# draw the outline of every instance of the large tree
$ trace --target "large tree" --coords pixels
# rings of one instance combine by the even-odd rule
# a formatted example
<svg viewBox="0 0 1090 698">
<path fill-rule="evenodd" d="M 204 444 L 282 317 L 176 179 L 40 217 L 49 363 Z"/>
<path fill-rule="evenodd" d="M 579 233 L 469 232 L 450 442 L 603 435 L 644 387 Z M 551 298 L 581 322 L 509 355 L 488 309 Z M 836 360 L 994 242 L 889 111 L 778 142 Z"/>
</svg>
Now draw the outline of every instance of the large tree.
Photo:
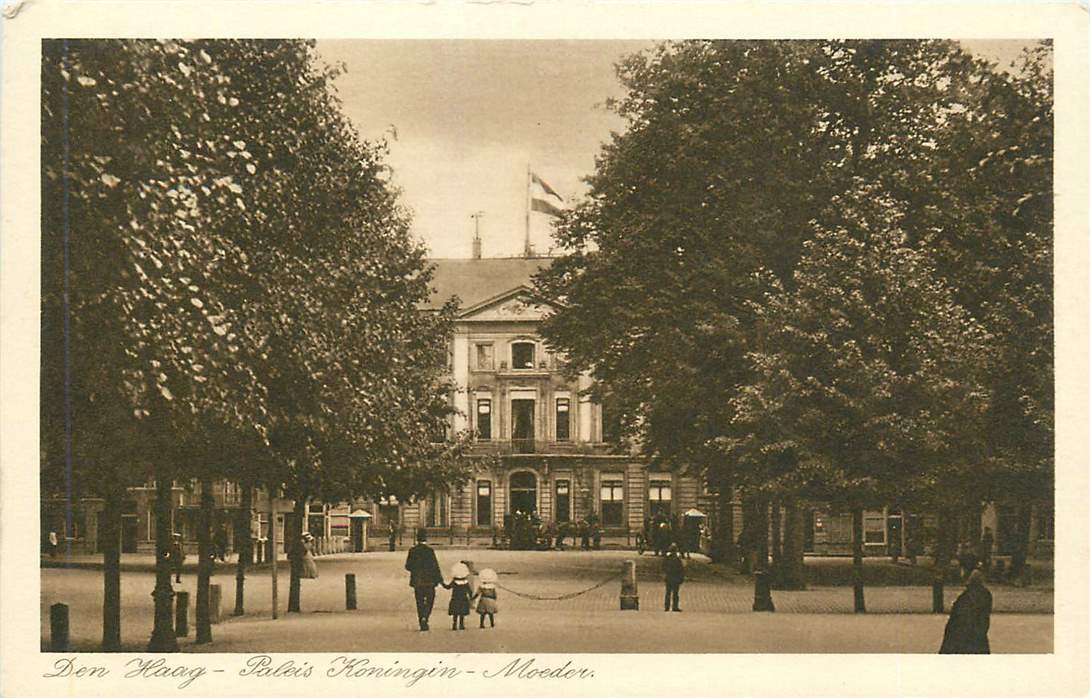
<svg viewBox="0 0 1090 698">
<path fill-rule="evenodd" d="M 864 188 L 855 199 L 833 201 L 841 212 L 861 211 L 863 215 L 845 217 L 843 226 L 818 229 L 815 238 L 804 245 L 805 253 L 793 277 L 794 287 L 770 294 L 758 307 L 758 348 L 748 355 L 755 375 L 733 398 L 738 437 L 721 440 L 725 451 L 744 465 L 743 472 L 753 488 L 804 494 L 852 512 L 856 611 L 864 611 L 862 575 L 863 510 L 897 500 L 953 470 L 970 472 L 985 465 L 983 419 L 988 404 L 984 378 L 990 365 L 990 338 L 936 275 L 926 254 L 907 246 L 895 205 Z"/>
<path fill-rule="evenodd" d="M 327 499 L 382 492 L 385 481 L 431 484 L 429 464 L 441 461 L 437 476 L 455 476 L 460 471 L 451 447 L 432 444 L 429 437 L 451 411 L 445 373 L 452 306 L 431 314 L 416 309 L 429 293 L 430 271 L 383 165 L 384 145 L 360 140 L 344 115 L 330 83 L 338 71 L 319 64 L 312 43 L 299 41 L 83 41 L 47 43 L 43 71 L 43 347 L 43 480 L 77 498 L 83 481 L 118 492 L 151 473 L 157 481 L 157 553 L 156 622 L 150 649 L 174 650 L 168 558 L 173 480 L 198 479 L 206 496 L 214 479 L 225 477 L 293 494 L 301 506 L 312 496 Z M 197 638 L 212 640 L 206 612 L 210 572 L 210 498 L 203 496 Z M 107 582 L 107 613 L 116 616 L 113 587 Z"/>
<path fill-rule="evenodd" d="M 565 255 L 537 277 L 538 292 L 561 308 L 544 323 L 543 332 L 554 348 L 568 355 L 574 368 L 593 370 L 598 396 L 619 404 L 625 429 L 637 435 L 649 455 L 667 462 L 704 467 L 709 480 L 729 493 L 740 463 L 709 445 L 717 440 L 742 438 L 730 398 L 753 376 L 745 354 L 761 349 L 756 309 L 771 287 L 791 290 L 803 246 L 823 226 L 835 230 L 847 212 L 828 203 L 853 201 L 861 180 L 911 219 L 901 224 L 910 246 L 929 251 L 952 239 L 935 272 L 957 287 L 959 271 L 978 264 L 972 247 L 987 245 L 985 232 L 958 215 L 958 208 L 973 208 L 993 226 L 1010 226 L 999 213 L 1039 211 L 1037 222 L 1049 223 L 1048 179 L 1034 181 L 1027 199 L 1010 177 L 993 178 L 1010 165 L 1012 137 L 1032 137 L 1035 143 L 1048 144 L 1051 130 L 1040 113 L 1046 78 L 1025 81 L 1000 73 L 948 41 L 696 41 L 666 44 L 624 60 L 617 69 L 626 94 L 612 105 L 626 123 L 599 154 L 587 198 L 559 223 L 556 238 Z M 1022 351 L 1034 353 L 1034 369 L 1016 395 L 1042 424 L 1050 424 L 1046 339 L 1048 292 L 1036 283 L 1019 291 L 1008 315 L 1025 316 L 1021 305 L 1033 302 L 1034 339 Z M 967 169 L 976 147 L 998 155 L 991 160 L 987 199 L 977 196 Z M 1020 256 L 1033 277 L 1048 273 L 1046 224 L 1034 231 L 1032 251 Z M 1038 148 L 1016 167 L 1046 168 L 1048 162 Z M 982 142 L 974 127 L 982 122 L 1007 135 Z M 991 263 L 979 273 L 1003 287 L 1005 271 Z M 960 205 L 943 210 L 941 200 L 950 190 Z M 998 109 L 994 99 L 1010 99 L 1019 109 Z M 727 545 L 732 534 L 725 525 L 717 537 Z M 925 203 L 938 209 L 920 223 Z M 1016 232 L 1013 247 L 1026 244 L 1027 236 Z M 958 297 L 975 315 L 980 308 Z"/>
</svg>

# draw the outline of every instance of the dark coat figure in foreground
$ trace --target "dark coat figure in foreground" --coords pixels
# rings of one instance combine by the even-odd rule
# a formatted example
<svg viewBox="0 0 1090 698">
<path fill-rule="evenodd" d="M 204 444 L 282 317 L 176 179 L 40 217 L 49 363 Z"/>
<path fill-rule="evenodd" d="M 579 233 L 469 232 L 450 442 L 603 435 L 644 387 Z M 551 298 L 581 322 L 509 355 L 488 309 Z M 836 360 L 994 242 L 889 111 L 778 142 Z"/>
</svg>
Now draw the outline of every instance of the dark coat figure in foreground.
<svg viewBox="0 0 1090 698">
<path fill-rule="evenodd" d="M 989 642 L 987 637 L 992 607 L 992 594 L 983 584 L 984 575 L 980 569 L 976 569 L 969 576 L 966 588 L 959 596 L 953 604 L 946 627 L 943 642 L 940 650 L 940 654 L 990 654 Z"/>
<path fill-rule="evenodd" d="M 417 536 L 417 544 L 410 549 L 404 568 L 410 572 L 410 586 L 413 586 L 420 630 L 425 631 L 429 630 L 429 621 L 435 598 L 435 587 L 443 582 L 442 574 L 434 550 L 427 545 L 425 532 L 421 529 Z"/>
<path fill-rule="evenodd" d="M 671 544 L 663 562 L 663 569 L 665 582 L 664 611 L 671 611 L 680 612 L 679 603 L 679 592 L 685 576 L 684 565 L 679 555 L 679 549 L 677 544 Z"/>
</svg>

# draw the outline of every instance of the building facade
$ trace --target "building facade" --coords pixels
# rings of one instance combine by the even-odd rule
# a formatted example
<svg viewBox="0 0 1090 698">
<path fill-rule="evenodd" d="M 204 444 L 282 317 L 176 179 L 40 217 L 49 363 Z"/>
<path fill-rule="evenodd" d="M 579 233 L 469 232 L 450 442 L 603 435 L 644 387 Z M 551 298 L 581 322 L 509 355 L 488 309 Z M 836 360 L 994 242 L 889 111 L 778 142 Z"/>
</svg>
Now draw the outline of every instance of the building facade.
<svg viewBox="0 0 1090 698">
<path fill-rule="evenodd" d="M 632 537 L 655 512 L 678 516 L 701 505 L 701 478 L 684 473 L 652 472 L 641 458 L 608 437 L 603 428 L 602 407 L 584 394 L 592 380 L 585 373 L 571 379 L 557 356 L 549 351 L 537 330 L 549 308 L 533 297 L 531 276 L 552 260 L 548 258 L 436 259 L 434 309 L 454 295 L 461 301 L 450 353 L 450 366 L 457 389 L 451 399 L 456 410 L 449 427 L 455 433 L 470 429 L 475 439 L 469 453 L 474 475 L 465 486 L 400 506 L 401 526 L 427 529 L 435 536 L 488 537 L 518 511 L 558 525 L 595 516 L 607 536 Z"/>
</svg>

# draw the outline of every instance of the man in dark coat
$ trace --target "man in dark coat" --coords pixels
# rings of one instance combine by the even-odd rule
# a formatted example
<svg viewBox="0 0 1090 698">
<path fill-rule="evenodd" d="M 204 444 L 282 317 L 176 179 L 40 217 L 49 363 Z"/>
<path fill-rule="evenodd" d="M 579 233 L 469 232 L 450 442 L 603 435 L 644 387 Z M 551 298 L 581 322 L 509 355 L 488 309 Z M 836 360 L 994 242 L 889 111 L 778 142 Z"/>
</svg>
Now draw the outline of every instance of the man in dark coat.
<svg viewBox="0 0 1090 698">
<path fill-rule="evenodd" d="M 426 534 L 424 530 L 419 530 L 417 536 L 417 544 L 410 548 L 404 568 L 410 572 L 410 585 L 414 590 L 420 630 L 425 631 L 429 630 L 429 621 L 435 598 L 435 587 L 443 582 L 441 571 L 434 550 L 429 547 L 426 542 Z"/>
<path fill-rule="evenodd" d="M 990 615 L 992 608 L 992 594 L 983 584 L 984 576 L 982 570 L 976 569 L 969 576 L 966 588 L 955 601 L 951 609 L 940 650 L 940 654 L 991 654 L 987 635 L 990 623 Z"/>
<path fill-rule="evenodd" d="M 679 591 L 685 575 L 683 562 L 679 556 L 679 549 L 677 544 L 671 544 L 663 562 L 663 569 L 665 581 L 664 611 L 671 611 L 680 612 L 679 603 Z"/>
</svg>

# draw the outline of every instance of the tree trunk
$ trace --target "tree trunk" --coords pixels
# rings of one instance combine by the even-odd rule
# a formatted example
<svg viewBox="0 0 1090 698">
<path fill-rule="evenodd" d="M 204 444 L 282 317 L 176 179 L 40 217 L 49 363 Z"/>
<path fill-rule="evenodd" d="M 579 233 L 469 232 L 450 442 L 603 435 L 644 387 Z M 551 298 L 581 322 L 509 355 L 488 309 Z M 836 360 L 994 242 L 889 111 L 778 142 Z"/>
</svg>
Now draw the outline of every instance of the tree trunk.
<svg viewBox="0 0 1090 698">
<path fill-rule="evenodd" d="M 781 501 L 778 496 L 771 499 L 770 512 L 772 571 L 772 583 L 775 588 L 782 588 L 783 560 L 783 543 L 781 533 Z"/>
<path fill-rule="evenodd" d="M 733 489 L 729 478 L 725 477 L 720 480 L 717 489 L 717 511 L 716 530 L 713 535 L 712 556 L 713 563 L 729 564 L 735 562 L 737 558 L 737 550 L 734 542 L 733 509 Z"/>
<path fill-rule="evenodd" d="M 742 528 L 739 538 L 740 557 L 739 564 L 739 574 L 748 575 L 760 568 L 758 564 L 760 544 L 760 535 L 762 531 L 762 519 L 760 503 L 756 497 L 745 495 L 742 499 Z M 764 527 L 763 532 L 767 542 L 767 519 L 764 519 Z"/>
<path fill-rule="evenodd" d="M 854 612 L 859 613 L 865 613 L 865 608 L 863 578 L 863 552 L 864 548 L 863 529 L 863 520 L 864 512 L 862 508 L 857 508 L 852 510 L 852 542 L 853 564 L 852 574 L 854 601 Z"/>
<path fill-rule="evenodd" d="M 102 529 L 99 534 L 102 541 L 103 569 L 103 619 L 102 652 L 115 652 L 121 650 L 121 610 L 120 593 L 121 515 L 124 490 L 112 489 L 106 493 L 101 520 Z"/>
<path fill-rule="evenodd" d="M 159 472 L 156 481 L 156 584 L 152 595 L 154 599 L 154 627 L 148 646 L 149 652 L 178 652 L 178 647 L 173 624 L 173 600 L 174 594 L 171 584 L 172 573 L 170 555 L 172 536 L 172 479 Z"/>
<path fill-rule="evenodd" d="M 757 500 L 757 525 L 753 528 L 755 557 L 754 571 L 760 570 L 767 571 L 769 567 L 769 501 L 767 497 L 763 496 Z"/>
<path fill-rule="evenodd" d="M 782 588 L 790 590 L 801 590 L 806 588 L 806 580 L 804 560 L 804 548 L 805 534 L 801 509 L 797 497 L 787 495 L 784 499 L 784 529 L 782 571 L 781 578 Z"/>
<path fill-rule="evenodd" d="M 1026 504 L 1017 506 L 1015 527 L 1013 532 L 1014 538 L 1009 575 L 1011 579 L 1018 579 L 1024 570 L 1028 556 L 1031 515 L 1031 506 Z"/>
<path fill-rule="evenodd" d="M 239 520 L 236 530 L 236 536 L 240 538 L 236 547 L 239 552 L 236 574 L 236 584 L 235 607 L 232 615 L 239 616 L 244 615 L 244 588 L 247 566 L 251 561 L 253 553 L 253 542 L 251 534 L 251 523 L 253 515 L 252 488 L 248 482 L 241 483 L 242 497 Z"/>
<path fill-rule="evenodd" d="M 198 533 L 198 572 L 195 614 L 196 626 L 196 644 L 212 643 L 210 611 L 210 581 L 213 573 L 214 557 L 212 534 L 214 511 L 214 500 L 212 492 L 212 480 L 208 478 L 201 478 L 200 515 Z"/>
<path fill-rule="evenodd" d="M 297 497 L 294 506 L 292 530 L 290 534 L 285 528 L 285 548 L 289 553 L 290 573 L 289 596 L 287 612 L 300 612 L 300 575 L 302 563 L 302 558 L 300 554 L 300 540 L 302 533 L 305 529 L 305 522 L 307 503 L 307 497 Z"/>
<path fill-rule="evenodd" d="M 946 580 L 950 564 L 954 554 L 956 534 L 956 517 L 953 511 L 948 508 L 944 508 L 939 511 L 938 526 L 934 550 L 934 557 L 935 575 L 937 579 Z"/>
</svg>

